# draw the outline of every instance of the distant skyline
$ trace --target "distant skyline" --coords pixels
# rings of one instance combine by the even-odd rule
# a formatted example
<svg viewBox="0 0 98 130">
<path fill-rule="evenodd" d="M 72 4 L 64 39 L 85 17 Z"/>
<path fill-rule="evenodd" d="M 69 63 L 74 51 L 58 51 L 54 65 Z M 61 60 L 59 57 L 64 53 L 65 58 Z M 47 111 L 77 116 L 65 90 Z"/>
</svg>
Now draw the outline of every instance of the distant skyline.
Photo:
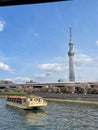
<svg viewBox="0 0 98 130">
<path fill-rule="evenodd" d="M 74 59 L 75 67 L 75 81 L 98 81 L 98 17 L 97 19 L 98 11 L 98 0 L 91 1 L 93 0 L 81 0 L 83 1 L 75 0 L 71 1 L 57 2 L 37 4 L 25 5 L 10 6 L 0 7 L 0 80 L 11 80 L 15 82 L 25 82 L 31 79 L 32 80 L 40 82 L 55 82 L 61 79 L 69 80 L 69 76 L 68 69 L 69 71 L 68 59 L 69 39 L 70 41 L 69 27 L 72 27 L 72 37 L 75 53 Z"/>
</svg>

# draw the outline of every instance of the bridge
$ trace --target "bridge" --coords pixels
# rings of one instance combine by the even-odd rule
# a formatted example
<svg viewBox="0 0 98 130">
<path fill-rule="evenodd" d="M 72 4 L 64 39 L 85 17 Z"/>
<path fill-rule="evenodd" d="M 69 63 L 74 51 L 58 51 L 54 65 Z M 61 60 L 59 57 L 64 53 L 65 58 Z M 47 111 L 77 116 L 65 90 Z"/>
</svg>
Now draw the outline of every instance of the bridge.
<svg viewBox="0 0 98 130">
<path fill-rule="evenodd" d="M 22 83 L 18 84 L 20 83 L 14 84 L 15 83 L 7 84 L 0 84 L 0 89 L 2 89 L 8 87 L 13 87 L 11 88 L 18 86 L 22 86 L 27 87 L 27 86 L 36 88 L 46 86 L 53 86 L 62 87 L 73 84 L 77 84 L 86 83 L 92 85 L 95 83 L 93 82 L 37 82 L 35 83 Z"/>
</svg>

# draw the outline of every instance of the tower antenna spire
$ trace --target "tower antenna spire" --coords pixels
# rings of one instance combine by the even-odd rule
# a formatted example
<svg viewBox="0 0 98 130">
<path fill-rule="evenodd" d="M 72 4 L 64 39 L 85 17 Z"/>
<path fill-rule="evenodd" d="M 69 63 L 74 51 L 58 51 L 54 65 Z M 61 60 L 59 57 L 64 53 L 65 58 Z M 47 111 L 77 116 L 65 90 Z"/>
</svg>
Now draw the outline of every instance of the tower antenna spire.
<svg viewBox="0 0 98 130">
<path fill-rule="evenodd" d="M 72 43 L 72 28 L 70 26 L 70 43 Z"/>
</svg>

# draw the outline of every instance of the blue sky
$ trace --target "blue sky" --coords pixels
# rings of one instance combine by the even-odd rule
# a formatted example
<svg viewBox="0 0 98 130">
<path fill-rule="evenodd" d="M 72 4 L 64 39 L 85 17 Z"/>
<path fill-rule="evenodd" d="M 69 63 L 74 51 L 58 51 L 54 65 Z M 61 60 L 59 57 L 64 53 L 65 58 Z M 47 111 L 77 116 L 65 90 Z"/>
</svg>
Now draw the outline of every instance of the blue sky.
<svg viewBox="0 0 98 130">
<path fill-rule="evenodd" d="M 72 37 L 74 46 L 75 54 L 74 61 L 75 73 L 76 81 L 98 81 L 98 23 L 98 0 L 71 0 L 73 1 L 61 2 L 57 2 L 41 4 L 25 5 L 0 7 L 0 80 L 4 80 L 7 79 L 11 80 L 15 82 L 25 82 L 31 79 L 35 81 L 42 82 L 54 82 L 59 79 L 63 79 L 68 80 L 68 58 L 67 51 L 68 53 L 69 35 L 69 27 L 72 26 Z"/>
</svg>

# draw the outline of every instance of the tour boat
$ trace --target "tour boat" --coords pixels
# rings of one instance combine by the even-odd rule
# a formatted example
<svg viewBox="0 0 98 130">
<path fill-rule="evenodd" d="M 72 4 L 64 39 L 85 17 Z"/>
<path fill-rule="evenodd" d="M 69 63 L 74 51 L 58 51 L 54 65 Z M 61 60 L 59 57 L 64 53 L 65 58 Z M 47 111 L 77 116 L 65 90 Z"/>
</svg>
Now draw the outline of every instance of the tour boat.
<svg viewBox="0 0 98 130">
<path fill-rule="evenodd" d="M 38 108 L 42 107 L 47 106 L 47 102 L 41 97 L 33 95 L 34 96 L 7 96 L 6 103 L 8 105 L 14 106 L 25 110 L 31 109 Z"/>
</svg>

